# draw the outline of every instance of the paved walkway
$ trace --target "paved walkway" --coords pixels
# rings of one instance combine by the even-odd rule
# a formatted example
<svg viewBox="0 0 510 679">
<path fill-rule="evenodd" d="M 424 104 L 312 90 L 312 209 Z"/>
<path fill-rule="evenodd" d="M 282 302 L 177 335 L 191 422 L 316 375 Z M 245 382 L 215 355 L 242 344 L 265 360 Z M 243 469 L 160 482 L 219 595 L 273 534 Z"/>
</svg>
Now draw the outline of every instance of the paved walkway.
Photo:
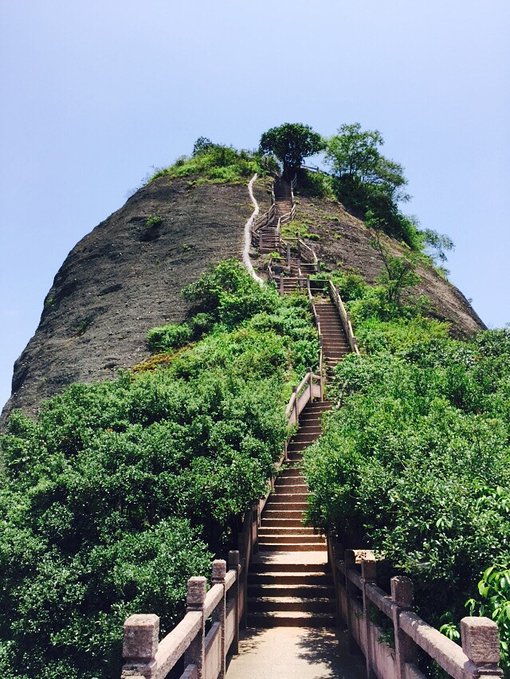
<svg viewBox="0 0 510 679">
<path fill-rule="evenodd" d="M 225 679 L 366 679 L 365 664 L 362 657 L 350 655 L 348 648 L 347 632 L 326 628 L 276 627 L 267 629 L 248 628 L 242 632 L 239 647 L 239 655 L 232 658 Z"/>
</svg>

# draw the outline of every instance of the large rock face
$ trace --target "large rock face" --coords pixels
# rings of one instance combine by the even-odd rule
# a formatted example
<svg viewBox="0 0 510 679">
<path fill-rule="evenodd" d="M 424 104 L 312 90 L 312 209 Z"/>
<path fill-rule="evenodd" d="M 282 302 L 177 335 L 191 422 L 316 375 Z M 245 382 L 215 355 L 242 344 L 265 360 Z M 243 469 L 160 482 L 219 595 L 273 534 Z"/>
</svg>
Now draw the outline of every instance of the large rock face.
<svg viewBox="0 0 510 679">
<path fill-rule="evenodd" d="M 187 180 L 173 180 L 163 177 L 140 190 L 122 207 L 77 244 L 62 265 L 46 298 L 39 328 L 15 364 L 11 397 L 2 414 L 1 424 L 13 407 L 34 415 L 41 402 L 74 381 L 89 382 L 112 377 L 119 368 L 129 368 L 145 359 L 149 354 L 145 340 L 149 328 L 166 323 L 183 321 L 188 309 L 180 294 L 182 288 L 199 277 L 208 266 L 230 257 L 242 258 L 243 227 L 252 210 L 246 185 L 194 183 Z M 321 260 L 328 266 L 342 266 L 360 273 L 372 283 L 383 268 L 381 257 L 370 244 L 373 233 L 335 202 L 321 199 L 298 198 L 297 220 L 306 222 L 319 237 L 313 244 Z M 452 322 L 455 333 L 468 336 L 484 326 L 463 295 L 453 286 L 429 269 L 422 268 L 420 291 L 430 296 L 435 314 Z M 268 193 L 262 182 L 255 191 L 262 210 L 268 208 Z M 385 239 L 392 252 L 401 252 L 402 248 L 390 239 Z M 146 225 L 150 216 L 161 217 L 160 224 Z"/>
<path fill-rule="evenodd" d="M 14 366 L 12 393 L 2 415 L 3 421 L 10 409 L 21 407 L 26 413 L 34 413 L 41 401 L 59 391 L 64 386 L 74 381 L 89 382 L 111 377 L 119 368 L 132 367 L 149 355 L 144 336 L 151 327 L 184 320 L 187 308 L 180 292 L 185 285 L 196 280 L 208 266 L 230 257 L 241 258 L 244 226 L 253 209 L 246 185 L 194 184 L 187 180 L 173 180 L 163 177 L 140 190 L 122 207 L 77 244 L 63 263 L 45 300 L 39 327 Z M 160 217 L 162 222 L 147 227 L 147 219 L 153 215 Z M 257 196 L 267 201 L 267 192 L 260 187 Z"/>
</svg>

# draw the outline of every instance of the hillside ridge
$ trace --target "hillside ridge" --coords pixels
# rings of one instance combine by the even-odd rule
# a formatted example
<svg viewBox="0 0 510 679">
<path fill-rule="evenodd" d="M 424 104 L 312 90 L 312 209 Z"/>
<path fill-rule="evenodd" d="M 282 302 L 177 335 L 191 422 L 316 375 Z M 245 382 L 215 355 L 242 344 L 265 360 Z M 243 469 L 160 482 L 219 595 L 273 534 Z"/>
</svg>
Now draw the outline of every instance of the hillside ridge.
<svg viewBox="0 0 510 679">
<path fill-rule="evenodd" d="M 244 226 L 253 209 L 246 183 L 212 183 L 162 176 L 136 192 L 124 205 L 96 227 L 73 248 L 56 275 L 46 299 L 38 328 L 14 366 L 12 394 L 2 413 L 2 425 L 13 408 L 20 408 L 28 414 L 35 414 L 41 402 L 72 382 L 92 382 L 112 377 L 119 369 L 127 369 L 148 358 L 149 352 L 145 339 L 148 328 L 170 322 L 181 322 L 189 309 L 180 294 L 182 288 L 199 277 L 209 266 L 229 257 L 242 259 Z M 369 243 L 374 233 L 335 201 L 298 196 L 296 220 L 310 224 L 311 242 L 327 268 L 339 266 L 355 271 L 372 283 L 381 271 L 382 259 Z M 460 291 L 432 270 L 420 267 L 420 292 L 431 297 L 434 314 L 451 322 L 457 335 L 466 336 L 486 327 Z M 271 204 L 266 180 L 255 182 L 254 192 L 262 212 Z M 393 252 L 401 253 L 404 249 L 389 237 L 384 237 Z M 263 263 L 254 259 L 255 267 Z"/>
</svg>

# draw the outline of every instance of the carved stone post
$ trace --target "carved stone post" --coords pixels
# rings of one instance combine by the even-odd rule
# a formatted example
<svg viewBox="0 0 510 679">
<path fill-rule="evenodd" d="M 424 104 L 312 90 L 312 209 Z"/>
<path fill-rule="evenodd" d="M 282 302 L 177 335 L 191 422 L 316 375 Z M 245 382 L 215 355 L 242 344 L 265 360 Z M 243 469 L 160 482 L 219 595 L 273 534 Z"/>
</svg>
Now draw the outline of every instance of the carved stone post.
<svg viewBox="0 0 510 679">
<path fill-rule="evenodd" d="M 400 612 L 404 610 L 410 610 L 412 606 L 414 594 L 414 590 L 412 580 L 405 576 L 396 576 L 391 579 L 392 619 L 393 620 L 395 644 L 396 679 L 405 679 L 406 675 L 405 665 L 415 661 L 416 657 L 416 648 L 413 641 L 400 629 L 399 618 Z"/>
<path fill-rule="evenodd" d="M 370 637 L 371 623 L 369 613 L 370 601 L 367 596 L 366 589 L 367 585 L 376 582 L 377 570 L 377 562 L 374 560 L 367 560 L 363 559 L 361 564 L 363 592 L 363 606 L 365 633 L 366 645 L 365 651 L 366 669 L 367 678 L 371 679 L 375 677 L 372 665 Z"/>
<path fill-rule="evenodd" d="M 212 571 L 212 584 L 215 585 L 217 584 L 222 585 L 223 591 L 222 599 L 215 610 L 213 616 L 213 621 L 217 621 L 220 625 L 220 633 L 221 637 L 220 646 L 221 649 L 220 672 L 217 679 L 223 679 L 225 675 L 226 663 L 225 665 L 226 655 L 225 643 L 226 629 L 226 596 L 225 587 L 226 565 L 226 560 L 213 560 Z"/>
<path fill-rule="evenodd" d="M 233 654 L 238 654 L 239 637 L 240 615 L 239 587 L 240 573 L 241 566 L 240 565 L 240 556 L 239 551 L 233 550 L 229 552 L 228 556 L 229 570 L 236 570 L 236 580 L 231 589 L 234 602 L 234 635 L 231 649 Z"/>
<path fill-rule="evenodd" d="M 339 581 L 339 574 L 337 566 L 337 554 L 342 552 L 332 535 L 328 534 L 327 536 L 328 558 L 328 564 L 331 569 L 333 580 L 335 595 L 335 600 L 336 622 L 337 626 L 341 626 L 345 627 L 346 622 L 342 615 L 341 595 Z"/>
<path fill-rule="evenodd" d="M 349 579 L 348 575 L 349 571 L 355 568 L 355 554 L 353 550 L 345 550 L 344 555 L 345 579 L 346 602 L 347 616 L 347 625 L 349 632 L 349 644 L 350 652 L 354 654 L 360 654 L 360 649 L 355 640 L 353 631 L 354 627 L 354 620 L 355 614 L 353 610 L 353 600 L 356 588 Z"/>
<path fill-rule="evenodd" d="M 299 420 L 298 401 L 297 388 L 295 387 L 293 388 L 294 400 L 294 413 L 295 423 L 298 427 L 299 425 Z"/>
<path fill-rule="evenodd" d="M 156 666 L 155 657 L 159 640 L 159 616 L 152 614 L 136 614 L 130 616 L 124 624 L 123 655 L 124 663 L 121 675 L 122 679 L 129 677 L 142 677 L 149 679 L 155 676 Z"/>
<path fill-rule="evenodd" d="M 462 647 L 464 652 L 476 668 L 478 672 L 477 676 L 481 679 L 485 679 L 491 677 L 502 677 L 503 673 L 499 667 L 500 651 L 498 628 L 495 622 L 485 617 L 466 617 L 461 620 L 461 633 Z"/>
<path fill-rule="evenodd" d="M 186 603 L 187 603 L 187 612 L 193 612 L 197 611 L 202 613 L 202 620 L 201 629 L 192 642 L 185 654 L 185 666 L 192 664 L 196 666 L 198 679 L 202 679 L 203 675 L 205 659 L 205 619 L 203 613 L 204 603 L 206 595 L 206 578 L 202 576 L 195 576 L 188 579 L 188 587 Z"/>
</svg>

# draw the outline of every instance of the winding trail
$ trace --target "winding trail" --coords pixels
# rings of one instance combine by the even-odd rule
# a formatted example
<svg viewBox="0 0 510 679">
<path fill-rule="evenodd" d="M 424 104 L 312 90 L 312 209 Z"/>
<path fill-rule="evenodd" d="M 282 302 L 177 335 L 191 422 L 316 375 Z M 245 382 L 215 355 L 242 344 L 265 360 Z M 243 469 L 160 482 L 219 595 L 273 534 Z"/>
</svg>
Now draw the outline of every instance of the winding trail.
<svg viewBox="0 0 510 679">
<path fill-rule="evenodd" d="M 244 243 L 242 259 L 244 265 L 252 277 L 260 285 L 264 285 L 263 279 L 257 275 L 251 262 L 250 256 L 251 238 L 251 228 L 254 221 L 260 212 L 260 208 L 253 192 L 253 186 L 258 176 L 256 173 L 248 184 L 248 190 L 254 209 L 244 228 Z"/>
</svg>

